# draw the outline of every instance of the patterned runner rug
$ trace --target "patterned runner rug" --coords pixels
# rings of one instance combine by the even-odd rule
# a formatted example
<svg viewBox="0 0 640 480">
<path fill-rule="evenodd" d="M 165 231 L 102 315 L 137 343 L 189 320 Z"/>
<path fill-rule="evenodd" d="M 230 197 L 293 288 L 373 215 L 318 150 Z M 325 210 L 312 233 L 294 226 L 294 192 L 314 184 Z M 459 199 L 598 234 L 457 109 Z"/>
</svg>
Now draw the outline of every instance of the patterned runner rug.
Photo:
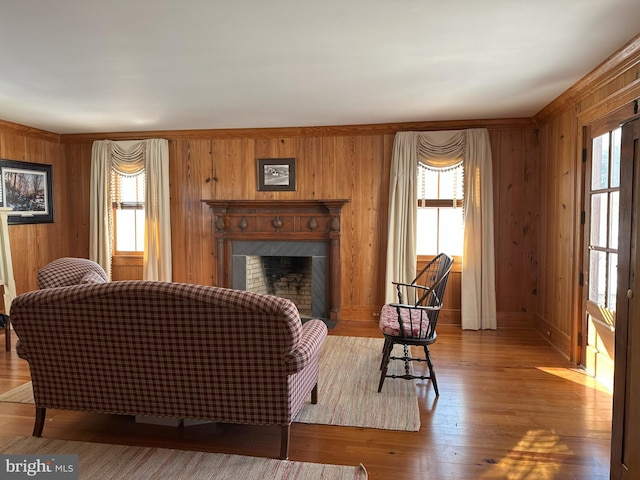
<svg viewBox="0 0 640 480">
<path fill-rule="evenodd" d="M 234 455 L 188 451 L 146 447 L 136 447 L 29 437 L 13 437 L 0 440 L 0 452 L 4 454 L 20 454 L 57 455 L 78 454 L 78 479 L 126 480 L 207 480 L 211 479 L 276 480 L 314 480 L 322 478 L 341 480 L 367 480 L 367 473 L 363 466 L 356 467 L 307 463 Z M 0 465 L 0 479 L 6 473 L 4 465 Z"/>
</svg>

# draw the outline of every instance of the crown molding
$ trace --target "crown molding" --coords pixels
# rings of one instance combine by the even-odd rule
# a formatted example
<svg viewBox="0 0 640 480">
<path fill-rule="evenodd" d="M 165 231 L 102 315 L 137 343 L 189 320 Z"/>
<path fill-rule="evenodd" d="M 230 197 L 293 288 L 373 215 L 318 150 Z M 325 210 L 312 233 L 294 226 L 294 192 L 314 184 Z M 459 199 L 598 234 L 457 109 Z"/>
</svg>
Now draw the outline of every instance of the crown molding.
<svg viewBox="0 0 640 480">
<path fill-rule="evenodd" d="M 581 79 L 537 113 L 533 118 L 537 126 L 544 125 L 563 112 L 571 108 L 587 95 L 626 71 L 632 68 L 640 63 L 640 33 L 629 42 L 614 53 Z"/>
<path fill-rule="evenodd" d="M 76 134 L 61 134 L 61 143 L 68 144 L 75 144 L 92 142 L 96 140 L 132 140 L 144 138 L 163 138 L 169 140 L 219 139 L 242 138 L 276 138 L 338 136 L 381 135 L 393 135 L 400 131 L 418 131 L 479 128 L 485 128 L 493 130 L 502 129 L 532 129 L 536 127 L 532 118 L 514 118 L 510 119 L 460 120 L 397 123 L 350 125 L 336 126 L 298 127 L 266 128 L 222 129 L 178 130 L 123 132 Z"/>
<path fill-rule="evenodd" d="M 59 134 L 31 127 L 11 122 L 0 120 L 0 132 L 36 138 L 49 141 L 56 143 L 60 143 L 60 136 Z"/>
</svg>

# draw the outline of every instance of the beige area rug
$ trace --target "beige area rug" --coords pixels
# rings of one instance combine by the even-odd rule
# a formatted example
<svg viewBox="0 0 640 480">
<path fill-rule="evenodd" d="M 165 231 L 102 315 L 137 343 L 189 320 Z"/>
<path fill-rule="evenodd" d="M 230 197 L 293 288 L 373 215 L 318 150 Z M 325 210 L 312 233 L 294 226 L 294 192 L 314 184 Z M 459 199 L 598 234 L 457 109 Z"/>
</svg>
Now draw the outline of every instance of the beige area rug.
<svg viewBox="0 0 640 480">
<path fill-rule="evenodd" d="M 313 405 L 309 403 L 304 406 L 294 421 L 302 423 L 347 426 L 406 431 L 418 431 L 420 427 L 420 416 L 414 381 L 398 379 L 386 379 L 381 393 L 377 392 L 380 374 L 379 367 L 383 342 L 383 338 L 369 338 L 334 336 L 328 336 L 322 348 L 320 364 L 318 404 Z M 31 383 L 27 383 L 0 396 L 1 402 L 33 403 Z M 404 374 L 404 364 L 399 361 L 391 361 L 388 373 Z"/>
<path fill-rule="evenodd" d="M 382 391 L 377 392 L 380 376 L 379 367 L 382 353 L 383 339 L 337 336 L 328 336 L 322 348 L 320 363 L 318 404 L 304 406 L 296 418 L 295 422 L 306 423 L 361 427 L 391 430 L 418 431 L 420 427 L 420 417 L 415 382 L 401 379 L 386 379 Z M 392 361 L 389 366 L 388 374 L 404 374 L 404 363 L 400 361 Z"/>
<path fill-rule="evenodd" d="M 0 395 L 0 402 L 19 403 L 25 403 L 30 404 L 34 403 L 33 394 L 32 390 L 31 382 L 26 383 L 7 392 Z"/>
<path fill-rule="evenodd" d="M 341 466 L 289 461 L 234 455 L 198 452 L 146 447 L 136 447 L 29 437 L 13 437 L 0 443 L 0 450 L 2 454 L 78 455 L 79 479 L 122 480 L 149 479 L 188 480 L 228 479 L 257 480 L 269 479 L 278 480 L 314 480 L 322 478 L 340 480 L 367 480 L 367 473 L 363 466 Z"/>
</svg>

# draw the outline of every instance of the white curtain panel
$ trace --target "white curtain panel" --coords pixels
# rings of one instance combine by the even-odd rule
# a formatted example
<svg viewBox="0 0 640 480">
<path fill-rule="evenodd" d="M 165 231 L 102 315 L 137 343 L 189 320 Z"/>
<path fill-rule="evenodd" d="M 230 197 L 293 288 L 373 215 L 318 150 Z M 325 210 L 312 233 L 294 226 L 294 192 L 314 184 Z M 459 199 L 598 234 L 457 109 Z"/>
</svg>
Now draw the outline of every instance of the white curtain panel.
<svg viewBox="0 0 640 480">
<path fill-rule="evenodd" d="M 465 190 L 464 195 L 465 215 L 461 289 L 462 297 L 461 312 L 463 329 L 497 329 L 496 303 L 493 204 L 492 159 L 489 135 L 487 129 L 471 129 L 467 131 L 465 158 Z"/>
<path fill-rule="evenodd" d="M 110 190 L 109 186 L 111 166 L 110 140 L 104 141 L 95 141 L 92 146 L 92 158 L 90 192 L 90 241 L 89 258 L 101 265 L 107 274 L 108 278 L 111 279 L 111 250 L 112 212 L 109 204 Z"/>
<path fill-rule="evenodd" d="M 145 205 L 145 232 L 144 269 L 144 278 L 150 280 L 172 281 L 171 231 L 170 224 L 169 158 L 168 147 L 168 141 L 157 139 L 147 141 Z"/>
<path fill-rule="evenodd" d="M 4 308 L 7 315 L 10 311 L 12 301 L 16 296 L 16 290 L 15 281 L 12 263 L 12 259 L 8 229 L 8 213 L 13 209 L 8 207 L 0 207 L 0 282 L 4 287 Z"/>
<path fill-rule="evenodd" d="M 417 198 L 416 184 L 417 158 L 416 135 L 412 132 L 401 132 L 396 134 L 394 141 L 390 177 L 388 222 L 389 222 L 385 281 L 385 303 L 397 302 L 397 294 L 392 281 L 409 283 L 416 275 L 416 250 Z"/>
<path fill-rule="evenodd" d="M 149 280 L 172 281 L 171 252 L 171 240 L 169 194 L 168 141 L 164 139 L 150 139 L 131 141 L 94 141 L 92 148 L 91 187 L 90 200 L 90 258 L 100 264 L 111 280 L 111 268 L 113 220 L 110 202 L 110 183 L 112 168 L 119 173 L 133 175 L 145 168 L 145 245 L 143 265 L 143 279 Z"/>
<path fill-rule="evenodd" d="M 417 208 L 416 175 L 417 161 L 434 168 L 451 168 L 463 161 L 465 173 L 465 210 L 464 245 L 462 272 L 462 329 L 496 329 L 495 284 L 495 262 L 493 242 L 492 157 L 487 129 L 471 129 L 456 131 L 417 132 L 400 132 L 395 135 L 390 177 L 389 226 L 385 283 L 385 299 L 387 303 L 397 301 L 392 281 L 409 282 L 415 277 Z"/>
</svg>

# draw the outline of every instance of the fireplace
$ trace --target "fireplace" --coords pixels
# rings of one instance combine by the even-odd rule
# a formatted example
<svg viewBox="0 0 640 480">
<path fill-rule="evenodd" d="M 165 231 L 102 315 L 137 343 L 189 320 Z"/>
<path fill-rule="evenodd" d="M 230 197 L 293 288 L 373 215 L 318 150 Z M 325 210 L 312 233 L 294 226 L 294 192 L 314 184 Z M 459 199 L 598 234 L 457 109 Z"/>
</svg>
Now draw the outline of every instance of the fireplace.
<svg viewBox="0 0 640 480">
<path fill-rule="evenodd" d="M 214 214 L 212 231 L 215 239 L 216 275 L 216 284 L 224 287 L 269 293 L 291 299 L 297 306 L 302 317 L 308 316 L 336 321 L 340 319 L 340 294 L 341 290 L 340 257 L 341 209 L 348 200 L 269 201 L 229 200 L 203 200 L 211 209 Z M 267 270 L 266 277 L 253 283 L 253 276 L 264 275 Z M 281 270 L 273 274 L 274 264 Z"/>
</svg>

